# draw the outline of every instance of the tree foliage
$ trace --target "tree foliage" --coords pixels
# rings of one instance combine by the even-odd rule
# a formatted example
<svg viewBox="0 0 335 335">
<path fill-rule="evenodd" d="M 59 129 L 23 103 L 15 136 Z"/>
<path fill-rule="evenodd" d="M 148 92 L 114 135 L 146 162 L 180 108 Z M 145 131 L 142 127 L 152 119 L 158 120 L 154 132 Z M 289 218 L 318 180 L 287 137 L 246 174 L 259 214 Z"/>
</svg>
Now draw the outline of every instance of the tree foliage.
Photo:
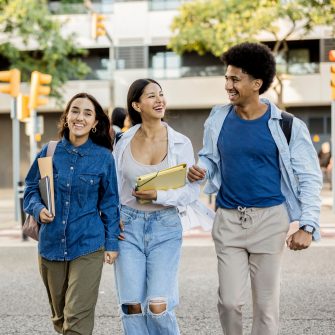
<svg viewBox="0 0 335 335">
<path fill-rule="evenodd" d="M 313 30 L 316 26 L 323 25 L 332 26 L 334 32 L 335 12 L 335 0 L 261 0 L 257 1 L 241 0 L 196 0 L 182 4 L 179 15 L 174 18 L 171 28 L 173 35 L 168 46 L 180 54 L 187 52 L 195 51 L 201 55 L 209 52 L 218 57 L 233 45 L 247 41 L 253 41 L 266 40 L 275 42 L 272 50 L 275 56 L 282 55 L 288 52 L 288 42 L 289 38 L 301 39 Z M 277 92 L 280 105 L 282 101 L 282 82 L 280 72 L 277 77 L 279 85 Z"/>
<path fill-rule="evenodd" d="M 75 35 L 71 35 L 64 37 L 61 33 L 61 22 L 50 15 L 46 0 L 0 0 L 0 55 L 9 60 L 12 68 L 17 68 L 21 70 L 23 81 L 29 81 L 31 72 L 35 70 L 52 75 L 52 96 L 61 97 L 61 87 L 70 79 L 79 79 L 85 76 L 91 70 L 88 66 L 80 60 L 85 53 L 84 49 L 77 48 L 75 40 Z"/>
</svg>

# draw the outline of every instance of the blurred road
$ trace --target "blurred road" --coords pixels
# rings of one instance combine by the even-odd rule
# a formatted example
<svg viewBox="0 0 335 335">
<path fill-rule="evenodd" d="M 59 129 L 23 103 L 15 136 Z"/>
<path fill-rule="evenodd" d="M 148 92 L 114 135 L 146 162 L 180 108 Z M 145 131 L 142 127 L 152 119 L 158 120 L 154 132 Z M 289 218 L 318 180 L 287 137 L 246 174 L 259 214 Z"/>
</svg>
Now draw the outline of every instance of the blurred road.
<svg viewBox="0 0 335 335">
<path fill-rule="evenodd" d="M 331 191 L 323 190 L 322 197 L 321 231 L 323 238 L 321 242 L 313 244 L 308 250 L 297 252 L 285 250 L 282 279 L 280 335 L 335 335 L 335 329 L 335 217 L 331 208 L 332 202 Z M 22 242 L 20 225 L 14 221 L 12 194 L 11 190 L 0 190 L 0 335 L 56 334 L 52 328 L 46 294 L 38 272 L 36 241 Z M 216 270 L 216 257 L 210 233 L 199 230 L 184 233 L 184 242 L 180 273 L 180 303 L 177 314 L 182 335 L 222 335 L 216 308 L 217 275 Z M 94 335 L 121 335 L 121 325 L 119 321 L 112 266 L 105 266 L 103 273 L 96 313 L 96 323 Z M 250 294 L 244 312 L 245 334 L 250 334 L 251 320 Z M 291 229 L 297 229 L 293 224 Z"/>
</svg>

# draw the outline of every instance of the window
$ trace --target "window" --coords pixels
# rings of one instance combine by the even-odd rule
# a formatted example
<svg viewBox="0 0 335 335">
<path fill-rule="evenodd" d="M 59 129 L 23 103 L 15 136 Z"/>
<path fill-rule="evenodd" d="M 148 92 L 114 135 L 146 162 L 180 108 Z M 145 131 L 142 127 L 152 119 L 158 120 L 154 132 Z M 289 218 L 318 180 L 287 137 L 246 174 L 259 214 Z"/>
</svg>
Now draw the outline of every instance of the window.
<svg viewBox="0 0 335 335">
<path fill-rule="evenodd" d="M 309 118 L 309 129 L 311 134 L 323 134 L 324 132 L 324 118 L 322 117 L 313 117 Z"/>
<path fill-rule="evenodd" d="M 181 57 L 174 52 L 166 51 L 160 51 L 162 52 L 157 52 L 151 55 L 150 64 L 152 71 L 152 75 L 156 78 L 176 78 L 180 77 L 181 63 Z"/>
<path fill-rule="evenodd" d="M 181 0 L 149 0 L 149 9 L 154 11 L 155 10 L 168 10 L 177 9 L 181 4 Z"/>
</svg>

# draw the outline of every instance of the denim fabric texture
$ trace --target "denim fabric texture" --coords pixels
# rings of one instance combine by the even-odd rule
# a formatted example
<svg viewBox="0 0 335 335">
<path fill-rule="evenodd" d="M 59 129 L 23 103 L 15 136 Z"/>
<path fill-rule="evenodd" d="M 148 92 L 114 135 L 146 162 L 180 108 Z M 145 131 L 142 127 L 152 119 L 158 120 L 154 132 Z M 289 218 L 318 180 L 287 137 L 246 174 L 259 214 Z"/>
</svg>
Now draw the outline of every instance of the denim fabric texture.
<svg viewBox="0 0 335 335">
<path fill-rule="evenodd" d="M 322 186 L 322 176 L 316 151 L 315 150 L 308 130 L 304 122 L 298 118 L 294 117 L 293 121 L 291 138 L 289 146 L 278 121 L 282 119 L 281 112 L 278 107 L 267 99 L 263 98 L 260 101 L 270 106 L 271 114 L 268 124 L 272 136 L 278 149 L 279 155 L 279 166 L 281 173 L 281 191 L 285 198 L 285 202 L 291 222 L 298 221 L 300 226 L 308 225 L 314 227 L 313 239 L 316 240 L 320 239 L 320 229 L 319 222 L 321 202 L 320 193 Z M 221 185 L 220 156 L 217 145 L 220 132 L 224 121 L 231 107 L 231 104 L 214 106 L 209 117 L 205 122 L 204 139 L 204 145 L 199 154 L 199 160 L 198 165 L 208 171 L 206 173 L 207 183 L 204 190 L 207 193 L 214 193 L 218 191 Z"/>
<path fill-rule="evenodd" d="M 89 139 L 83 145 L 75 147 L 64 137 L 57 145 L 53 158 L 53 167 L 56 214 L 54 220 L 48 224 L 41 224 L 39 239 L 39 252 L 42 257 L 48 260 L 63 261 L 69 261 L 81 256 L 94 252 L 103 247 L 108 251 L 118 251 L 119 221 L 119 204 L 116 174 L 114 160 L 111 152 L 107 149 L 97 145 Z M 32 165 L 25 180 L 26 186 L 24 197 L 24 210 L 38 220 L 40 211 L 45 207 L 41 200 L 38 187 L 40 176 L 37 159 L 46 156 L 47 146 L 44 146 Z"/>
<path fill-rule="evenodd" d="M 174 335 L 180 334 L 174 311 L 179 302 L 178 293 L 178 280 L 177 280 L 182 241 L 182 227 L 176 208 L 171 208 L 150 212 L 136 210 L 122 205 L 121 210 L 121 219 L 124 224 L 124 232 L 125 240 L 119 242 L 120 252 L 115 264 L 115 275 L 122 322 L 125 335 L 155 335 L 159 334 Z M 163 301 L 167 306 L 166 310 L 159 314 L 152 313 L 149 306 L 153 301 Z M 127 314 L 127 305 L 141 304 L 142 314 Z"/>
</svg>

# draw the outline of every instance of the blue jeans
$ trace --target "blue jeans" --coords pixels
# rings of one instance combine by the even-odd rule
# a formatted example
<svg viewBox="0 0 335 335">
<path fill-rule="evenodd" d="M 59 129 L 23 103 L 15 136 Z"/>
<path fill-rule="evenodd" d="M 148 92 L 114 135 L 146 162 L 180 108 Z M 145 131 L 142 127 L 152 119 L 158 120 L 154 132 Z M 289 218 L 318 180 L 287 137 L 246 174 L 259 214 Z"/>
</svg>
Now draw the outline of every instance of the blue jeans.
<svg viewBox="0 0 335 335">
<path fill-rule="evenodd" d="M 126 335 L 176 335 L 180 334 L 174 311 L 179 302 L 178 291 L 178 280 L 177 280 L 182 241 L 182 228 L 180 219 L 175 208 L 171 208 L 150 212 L 136 210 L 122 205 L 121 212 L 121 219 L 124 224 L 124 232 L 125 240 L 119 243 L 120 252 L 115 264 L 115 275 L 119 301 L 122 324 Z M 128 314 L 128 307 L 132 305 L 140 305 L 141 311 L 136 314 Z M 161 313 L 155 314 L 152 310 L 155 304 L 162 304 L 167 307 Z"/>
</svg>

